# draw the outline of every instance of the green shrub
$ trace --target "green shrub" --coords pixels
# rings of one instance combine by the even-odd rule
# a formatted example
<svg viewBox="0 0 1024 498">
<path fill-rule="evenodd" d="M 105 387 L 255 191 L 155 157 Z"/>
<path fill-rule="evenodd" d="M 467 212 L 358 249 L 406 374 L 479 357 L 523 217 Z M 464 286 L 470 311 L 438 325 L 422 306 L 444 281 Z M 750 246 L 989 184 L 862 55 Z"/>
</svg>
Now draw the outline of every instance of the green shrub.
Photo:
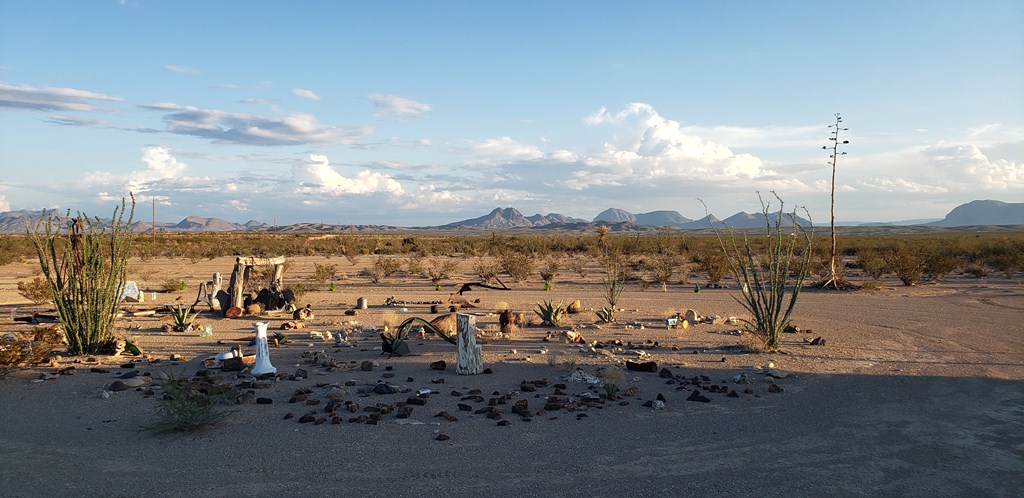
<svg viewBox="0 0 1024 498">
<path fill-rule="evenodd" d="M 338 271 L 338 266 L 335 264 L 324 264 L 314 263 L 313 281 L 322 284 L 335 279 Z"/>
<path fill-rule="evenodd" d="M 515 282 L 525 282 L 535 272 L 535 263 L 533 259 L 530 255 L 523 253 L 510 251 L 499 257 L 499 264 L 503 270 L 509 274 Z"/>
<path fill-rule="evenodd" d="M 170 279 L 164 280 L 161 284 L 160 288 L 165 292 L 171 293 L 172 292 L 178 292 L 183 291 L 187 289 L 187 283 L 183 279 L 177 278 Z"/>
<path fill-rule="evenodd" d="M 237 389 L 227 385 L 214 384 L 207 381 L 193 380 L 183 375 L 177 375 L 172 372 L 165 372 L 164 378 L 155 383 L 164 393 L 164 397 L 158 398 L 157 411 L 161 421 L 142 429 L 158 433 L 179 432 L 191 432 L 214 426 L 222 422 L 234 412 L 223 409 L 223 405 L 234 401 L 238 394 Z"/>
<path fill-rule="evenodd" d="M 906 286 L 913 286 L 919 283 L 926 265 L 926 260 L 923 250 L 917 247 L 901 246 L 889 250 L 886 254 L 886 261 L 888 266 L 891 270 L 901 281 Z"/>
<path fill-rule="evenodd" d="M 541 319 L 543 325 L 554 326 L 556 327 L 560 325 L 566 310 L 562 302 L 560 301 L 556 304 L 554 304 L 549 301 L 537 305 L 539 306 L 534 311 Z"/>
</svg>

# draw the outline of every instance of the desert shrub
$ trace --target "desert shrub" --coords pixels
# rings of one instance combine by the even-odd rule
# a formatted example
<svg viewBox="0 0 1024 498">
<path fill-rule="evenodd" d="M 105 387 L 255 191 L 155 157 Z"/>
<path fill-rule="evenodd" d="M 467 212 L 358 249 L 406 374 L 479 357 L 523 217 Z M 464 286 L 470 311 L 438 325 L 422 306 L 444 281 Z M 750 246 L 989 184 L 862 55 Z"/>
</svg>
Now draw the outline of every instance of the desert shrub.
<svg viewBox="0 0 1024 498">
<path fill-rule="evenodd" d="M 984 261 L 990 266 L 998 271 L 1002 272 L 1007 279 L 1012 279 L 1015 273 L 1024 267 L 1024 253 L 1013 251 L 1003 251 L 988 255 Z"/>
<path fill-rule="evenodd" d="M 397 258 L 382 256 L 378 256 L 373 265 L 362 272 L 364 276 L 368 276 L 373 283 L 378 283 L 400 271 L 402 267 L 401 262 Z"/>
<path fill-rule="evenodd" d="M 781 205 L 777 213 L 771 213 L 769 205 L 762 200 L 762 214 L 766 221 L 766 228 L 762 241 L 763 251 L 756 248 L 745 233 L 740 235 L 730 230 L 728 239 L 723 239 L 717 229 L 715 231 L 728 264 L 742 286 L 742 299 L 736 299 L 751 315 L 751 319 L 744 319 L 748 331 L 757 336 L 770 348 L 778 347 L 783 330 L 790 324 L 790 318 L 809 270 L 812 253 L 813 231 L 799 225 L 796 221 L 796 212 L 784 215 L 782 209 L 782 200 L 776 195 Z M 792 227 L 783 225 L 784 216 L 788 217 Z M 792 281 L 792 290 L 787 293 L 787 285 Z"/>
<path fill-rule="evenodd" d="M 424 258 L 418 254 L 414 254 L 407 259 L 405 263 L 405 268 L 406 272 L 410 275 L 417 275 L 424 274 L 425 270 L 424 263 Z"/>
<path fill-rule="evenodd" d="M 976 278 L 986 278 L 990 275 L 991 271 L 987 264 L 980 262 L 971 262 L 966 265 L 964 269 L 965 273 Z"/>
<path fill-rule="evenodd" d="M 32 367 L 44 361 L 55 350 L 63 350 L 65 346 L 63 334 L 59 327 L 35 327 L 31 335 L 20 333 L 8 333 L 0 338 L 0 380 L 6 377 L 11 373 L 22 368 Z"/>
<path fill-rule="evenodd" d="M 942 278 L 956 270 L 960 265 L 960 260 L 954 255 L 940 248 L 927 250 L 925 254 L 925 262 L 924 271 L 930 280 L 941 282 Z"/>
<path fill-rule="evenodd" d="M 325 283 L 329 281 L 333 281 L 337 277 L 338 267 L 336 264 L 332 264 L 324 263 L 325 264 L 314 263 L 313 281 L 320 283 Z"/>
<path fill-rule="evenodd" d="M 512 277 L 515 282 L 525 282 L 534 273 L 536 264 L 533 257 L 528 254 L 519 252 L 510 251 L 503 254 L 499 257 L 498 262 L 502 269 Z"/>
<path fill-rule="evenodd" d="M 879 280 L 884 275 L 890 271 L 887 260 L 878 250 L 871 249 L 860 250 L 857 254 L 857 263 L 861 268 L 865 274 L 874 280 Z"/>
<path fill-rule="evenodd" d="M 653 258 L 651 269 L 651 275 L 654 280 L 662 285 L 662 292 L 667 291 L 666 287 L 681 264 L 679 256 L 672 254 L 660 254 Z"/>
<path fill-rule="evenodd" d="M 95 353 L 111 338 L 117 311 L 121 300 L 133 235 L 131 227 L 135 204 L 133 196 L 130 213 L 125 221 L 126 204 L 123 199 L 119 208 L 114 209 L 109 229 L 100 228 L 99 218 L 92 220 L 80 213 L 76 219 L 63 229 L 52 214 L 44 214 L 30 236 L 37 253 L 43 275 L 49 285 L 57 313 L 66 335 L 71 354 Z"/>
<path fill-rule="evenodd" d="M 178 292 L 183 291 L 187 289 L 187 284 L 184 279 L 176 278 L 172 278 L 163 281 L 160 285 L 160 288 L 165 292 Z"/>
<path fill-rule="evenodd" d="M 597 312 L 598 317 L 602 322 L 609 323 L 614 322 L 614 317 L 615 309 L 625 285 L 625 280 L 621 270 L 621 266 L 616 264 L 612 264 L 607 267 L 607 271 L 602 283 L 602 295 L 608 305 Z"/>
<path fill-rule="evenodd" d="M 605 392 L 609 399 L 614 399 L 621 388 L 625 383 L 625 372 L 620 368 L 616 366 L 611 366 L 600 373 L 603 380 Z"/>
<path fill-rule="evenodd" d="M 18 282 L 17 289 L 20 295 L 38 305 L 44 304 L 51 301 L 51 296 L 50 287 L 47 281 L 41 277 L 36 277 L 32 280 L 27 282 Z"/>
<path fill-rule="evenodd" d="M 234 401 L 238 394 L 237 389 L 226 385 L 219 385 L 193 379 L 171 372 L 165 372 L 163 378 L 155 383 L 164 392 L 164 396 L 158 399 L 156 410 L 161 420 L 152 425 L 143 427 L 143 429 L 158 433 L 179 432 L 191 432 L 217 425 L 233 413 L 223 408 L 225 404 Z"/>
<path fill-rule="evenodd" d="M 496 261 L 477 257 L 474 262 L 472 269 L 473 273 L 480 277 L 483 282 L 487 283 L 492 282 L 502 270 L 501 265 Z"/>
<path fill-rule="evenodd" d="M 569 257 L 566 263 L 566 268 L 571 271 L 577 274 L 581 279 L 585 279 L 588 273 L 587 264 L 587 258 L 581 257 Z"/>
<path fill-rule="evenodd" d="M 455 260 L 443 258 L 431 258 L 426 264 L 423 273 L 432 283 L 437 284 L 442 280 L 452 278 L 455 273 L 459 270 L 459 263 Z"/>
<path fill-rule="evenodd" d="M 562 268 L 561 262 L 559 260 L 552 258 L 547 258 L 543 263 L 539 271 L 539 275 L 540 275 L 545 284 L 545 288 L 550 288 L 555 277 Z"/>
<path fill-rule="evenodd" d="M 720 283 L 730 270 L 730 265 L 729 258 L 720 253 L 714 252 L 710 252 L 699 256 L 694 262 L 698 265 L 700 270 L 707 274 L 710 283 L 715 284 Z"/>
<path fill-rule="evenodd" d="M 920 282 L 926 263 L 924 252 L 920 248 L 911 246 L 899 246 L 901 247 L 891 248 L 885 255 L 887 265 L 905 286 L 914 286 Z"/>
</svg>

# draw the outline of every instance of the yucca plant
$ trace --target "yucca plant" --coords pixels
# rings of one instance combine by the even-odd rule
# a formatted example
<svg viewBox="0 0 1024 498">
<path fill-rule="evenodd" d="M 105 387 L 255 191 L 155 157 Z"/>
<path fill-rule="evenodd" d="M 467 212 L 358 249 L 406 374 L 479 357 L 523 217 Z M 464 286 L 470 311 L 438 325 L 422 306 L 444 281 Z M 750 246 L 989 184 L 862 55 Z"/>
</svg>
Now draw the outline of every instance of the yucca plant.
<svg viewBox="0 0 1024 498">
<path fill-rule="evenodd" d="M 533 311 L 542 319 L 542 325 L 559 326 L 566 310 L 562 301 L 555 303 L 548 301 L 538 304 L 538 308 Z"/>
</svg>

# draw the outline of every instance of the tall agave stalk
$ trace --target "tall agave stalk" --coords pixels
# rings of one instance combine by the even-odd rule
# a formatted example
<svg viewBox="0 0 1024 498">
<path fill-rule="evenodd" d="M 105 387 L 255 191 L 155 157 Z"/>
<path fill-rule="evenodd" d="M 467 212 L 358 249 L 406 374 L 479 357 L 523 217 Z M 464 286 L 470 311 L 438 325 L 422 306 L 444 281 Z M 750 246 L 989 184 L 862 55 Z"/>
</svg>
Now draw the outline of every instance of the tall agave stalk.
<svg viewBox="0 0 1024 498">
<path fill-rule="evenodd" d="M 782 208 L 782 199 L 775 195 L 781 204 L 777 213 L 769 213 L 769 207 L 759 195 L 766 226 L 764 237 L 765 249 L 762 253 L 753 247 L 746 234 L 739 236 L 731 230 L 727 240 L 715 229 L 721 246 L 742 289 L 742 299 L 734 297 L 751 315 L 751 319 L 743 319 L 749 331 L 762 339 L 767 347 L 773 349 L 778 346 L 783 331 L 790 323 L 790 319 L 809 269 L 812 250 L 813 226 L 808 229 L 798 223 L 796 213 L 784 214 Z M 783 226 L 784 216 L 790 218 L 791 226 Z M 793 288 L 787 293 L 789 284 Z"/>
<path fill-rule="evenodd" d="M 101 228 L 99 218 L 91 219 L 81 213 L 64 228 L 61 219 L 45 212 L 29 236 L 37 252 L 42 272 L 49 285 L 58 317 L 64 328 L 69 347 L 69 354 L 96 353 L 113 335 L 115 317 L 123 292 L 127 266 L 132 240 L 131 225 L 134 215 L 135 201 L 132 195 L 131 209 L 125 222 L 126 203 L 123 198 L 120 207 L 115 207 L 109 230 Z"/>
</svg>

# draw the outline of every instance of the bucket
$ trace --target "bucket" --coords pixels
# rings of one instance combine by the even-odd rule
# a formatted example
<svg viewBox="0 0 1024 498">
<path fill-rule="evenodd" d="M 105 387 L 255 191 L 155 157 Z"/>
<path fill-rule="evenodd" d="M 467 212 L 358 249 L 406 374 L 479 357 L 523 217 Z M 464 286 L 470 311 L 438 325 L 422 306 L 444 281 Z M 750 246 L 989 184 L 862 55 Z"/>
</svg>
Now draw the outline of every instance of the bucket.
<svg viewBox="0 0 1024 498">
<path fill-rule="evenodd" d="M 357 299 L 356 308 L 358 309 L 362 309 L 364 310 L 368 308 L 368 303 L 366 298 L 362 297 L 361 297 Z"/>
</svg>

